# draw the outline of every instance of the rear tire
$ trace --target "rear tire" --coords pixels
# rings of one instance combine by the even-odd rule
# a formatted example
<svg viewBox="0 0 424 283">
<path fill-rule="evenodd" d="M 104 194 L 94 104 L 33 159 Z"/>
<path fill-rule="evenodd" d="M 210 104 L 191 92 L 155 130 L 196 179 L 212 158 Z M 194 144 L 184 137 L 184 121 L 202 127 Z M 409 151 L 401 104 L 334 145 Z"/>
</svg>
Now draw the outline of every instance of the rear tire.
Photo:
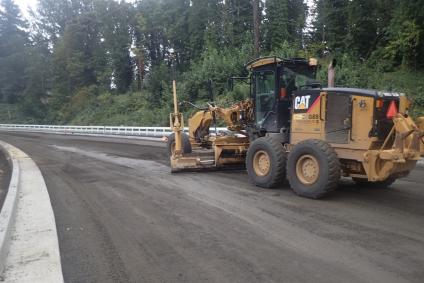
<svg viewBox="0 0 424 283">
<path fill-rule="evenodd" d="M 358 178 L 352 177 L 352 179 L 355 183 L 356 185 L 364 187 L 373 188 L 390 188 L 393 183 L 398 179 L 394 177 L 389 177 L 385 180 L 383 181 L 379 181 L 373 182 L 366 180 L 368 179 Z"/>
<path fill-rule="evenodd" d="M 192 152 L 192 148 L 189 140 L 189 136 L 187 134 L 183 133 L 181 133 L 182 137 L 182 153 L 185 154 L 190 153 Z M 172 134 L 168 136 L 167 145 L 168 156 L 169 155 L 171 157 L 173 153 L 175 146 L 175 133 L 172 133 Z"/>
<path fill-rule="evenodd" d="M 256 186 L 267 188 L 273 188 L 283 183 L 285 179 L 286 173 L 287 154 L 281 143 L 275 139 L 270 137 L 261 137 L 252 142 L 247 152 L 246 161 L 246 166 L 249 178 Z"/>
<path fill-rule="evenodd" d="M 297 143 L 289 154 L 287 168 L 287 177 L 291 187 L 296 194 L 304 197 L 316 199 L 320 198 L 324 196 L 337 188 L 341 173 L 340 163 L 337 155 L 335 151 L 326 141 L 312 139 Z"/>
</svg>

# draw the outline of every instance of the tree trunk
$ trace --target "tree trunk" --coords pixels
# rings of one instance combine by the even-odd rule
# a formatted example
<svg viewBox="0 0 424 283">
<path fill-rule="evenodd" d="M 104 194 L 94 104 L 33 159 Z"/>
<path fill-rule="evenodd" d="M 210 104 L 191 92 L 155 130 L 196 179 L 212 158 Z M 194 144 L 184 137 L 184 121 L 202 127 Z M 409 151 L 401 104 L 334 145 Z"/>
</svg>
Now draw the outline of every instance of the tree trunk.
<svg viewBox="0 0 424 283">
<path fill-rule="evenodd" d="M 257 59 L 260 55 L 260 25 L 259 6 L 259 0 L 252 0 L 253 12 L 253 17 L 254 37 L 254 46 L 255 56 Z"/>
</svg>

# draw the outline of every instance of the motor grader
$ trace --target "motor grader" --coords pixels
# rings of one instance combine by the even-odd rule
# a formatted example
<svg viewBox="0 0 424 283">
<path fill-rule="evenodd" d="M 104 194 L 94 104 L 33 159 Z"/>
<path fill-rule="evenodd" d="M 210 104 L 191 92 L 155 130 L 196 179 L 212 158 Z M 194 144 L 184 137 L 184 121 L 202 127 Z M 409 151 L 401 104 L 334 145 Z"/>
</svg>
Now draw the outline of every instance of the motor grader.
<svg viewBox="0 0 424 283">
<path fill-rule="evenodd" d="M 424 116 L 415 121 L 407 114 L 412 104 L 405 95 L 399 93 L 350 88 L 323 88 L 316 80 L 317 61 L 313 59 L 281 59 L 274 56 L 255 60 L 245 65 L 249 71 L 250 99 L 236 104 L 228 108 L 221 108 L 211 104 L 195 113 L 188 121 L 188 134 L 184 133 L 183 115 L 178 110 L 175 81 L 173 82 L 174 90 L 174 112 L 170 116 L 170 122 L 173 133 L 167 140 L 172 172 L 206 168 L 225 168 L 235 165 L 245 165 L 250 180 L 259 187 L 270 188 L 281 185 L 286 179 L 295 193 L 301 196 L 312 198 L 320 198 L 337 188 L 340 177 L 350 177 L 357 183 L 385 187 L 389 186 L 397 179 L 407 175 L 424 155 Z M 222 133 L 211 133 L 210 128 L 220 118 L 228 127 L 229 131 Z"/>
</svg>

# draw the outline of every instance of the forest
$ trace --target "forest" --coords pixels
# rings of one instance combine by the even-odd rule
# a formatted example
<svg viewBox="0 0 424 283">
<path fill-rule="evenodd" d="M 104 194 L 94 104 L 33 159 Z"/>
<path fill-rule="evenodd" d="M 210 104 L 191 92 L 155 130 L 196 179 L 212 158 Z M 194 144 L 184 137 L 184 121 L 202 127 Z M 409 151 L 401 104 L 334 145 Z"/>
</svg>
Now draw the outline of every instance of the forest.
<svg viewBox="0 0 424 283">
<path fill-rule="evenodd" d="M 255 57 L 254 31 L 255 23 L 259 28 L 258 48 L 260 56 L 301 57 L 316 57 L 322 65 L 318 74 L 320 81 L 326 82 L 327 65 L 334 57 L 337 61 L 336 85 L 404 92 L 415 101 L 414 113 L 423 113 L 424 95 L 424 0 L 173 0 L 150 0 L 126 1 L 104 0 L 39 0 L 25 18 L 14 0 L 0 0 L 0 123 L 40 123 L 49 124 L 166 126 L 172 105 L 171 82 L 171 63 L 175 61 L 178 93 L 181 100 L 187 100 L 200 104 L 210 100 L 209 91 L 213 92 L 215 101 L 224 106 L 249 96 L 249 85 L 237 83 L 232 90 L 228 88 L 228 78 L 232 76 L 247 76 L 244 64 Z M 254 8 L 260 11 L 254 21 Z"/>
</svg>

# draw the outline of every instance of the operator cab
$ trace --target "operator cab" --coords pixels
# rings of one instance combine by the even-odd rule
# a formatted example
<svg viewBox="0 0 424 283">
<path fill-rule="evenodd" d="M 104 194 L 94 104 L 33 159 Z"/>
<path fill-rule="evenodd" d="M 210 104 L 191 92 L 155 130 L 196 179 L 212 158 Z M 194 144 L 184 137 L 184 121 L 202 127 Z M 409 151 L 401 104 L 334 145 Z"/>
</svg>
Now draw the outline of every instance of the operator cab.
<svg viewBox="0 0 424 283">
<path fill-rule="evenodd" d="M 251 98 L 254 104 L 255 114 L 255 123 L 252 128 L 249 136 L 258 137 L 263 136 L 267 133 L 281 133 L 285 136 L 284 140 L 288 143 L 290 125 L 290 121 L 293 92 L 302 89 L 322 87 L 316 80 L 316 75 L 317 63 L 316 59 L 307 60 L 298 58 L 290 59 L 281 59 L 277 57 L 267 57 L 265 58 L 260 58 L 248 63 L 246 66 L 251 73 Z"/>
</svg>

